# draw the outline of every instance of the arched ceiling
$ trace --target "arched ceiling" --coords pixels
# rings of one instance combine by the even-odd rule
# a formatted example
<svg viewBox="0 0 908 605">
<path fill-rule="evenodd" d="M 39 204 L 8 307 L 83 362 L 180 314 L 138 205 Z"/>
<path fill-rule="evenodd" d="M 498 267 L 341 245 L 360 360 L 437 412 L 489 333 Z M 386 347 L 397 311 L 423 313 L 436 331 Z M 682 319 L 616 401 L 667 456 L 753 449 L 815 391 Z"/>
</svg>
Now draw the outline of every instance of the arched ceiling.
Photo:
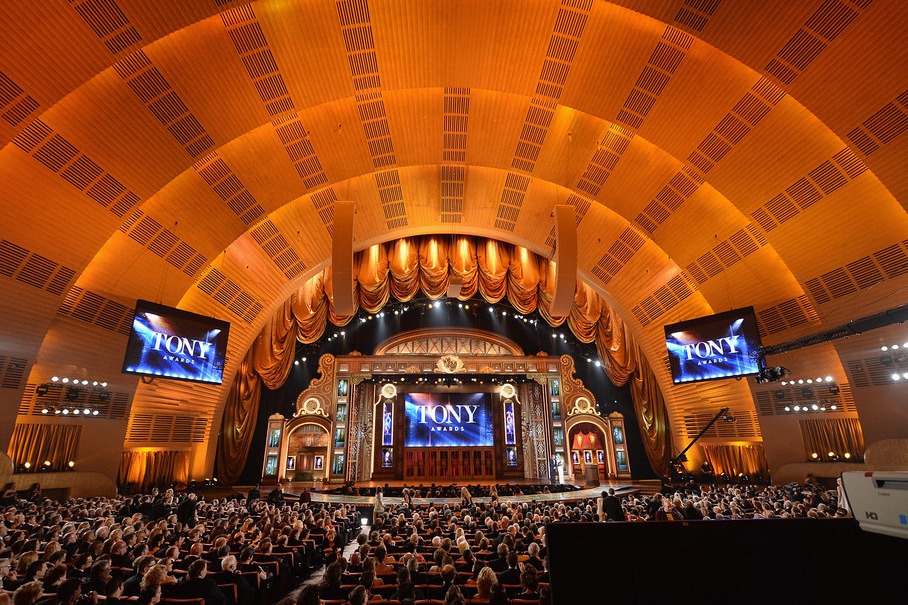
<svg viewBox="0 0 908 605">
<path fill-rule="evenodd" d="M 356 201 L 355 248 L 416 234 L 474 234 L 497 238 L 550 257 L 555 246 L 553 206 L 568 203 L 577 209 L 580 275 L 625 317 L 654 367 L 675 419 L 729 405 L 753 409 L 752 392 L 745 381 L 672 388 L 664 363 L 663 324 L 742 306 L 756 306 L 767 345 L 810 334 L 902 304 L 908 273 L 906 146 L 908 122 L 908 4 L 899 0 L 681 0 L 447 1 L 408 0 L 151 2 L 135 0 L 75 0 L 65 3 L 6 2 L 0 16 L 0 178 L 2 182 L 2 349 L 12 358 L 27 360 L 31 386 L 67 370 L 110 377 L 114 389 L 135 394 L 131 411 L 152 413 L 191 401 L 193 413 L 216 421 L 233 371 L 268 317 L 298 286 L 330 264 L 334 200 Z M 143 385 L 119 372 L 129 311 L 139 297 L 232 321 L 230 359 L 224 388 L 174 383 Z M 813 364 L 843 369 L 834 345 L 817 347 L 805 357 Z"/>
</svg>

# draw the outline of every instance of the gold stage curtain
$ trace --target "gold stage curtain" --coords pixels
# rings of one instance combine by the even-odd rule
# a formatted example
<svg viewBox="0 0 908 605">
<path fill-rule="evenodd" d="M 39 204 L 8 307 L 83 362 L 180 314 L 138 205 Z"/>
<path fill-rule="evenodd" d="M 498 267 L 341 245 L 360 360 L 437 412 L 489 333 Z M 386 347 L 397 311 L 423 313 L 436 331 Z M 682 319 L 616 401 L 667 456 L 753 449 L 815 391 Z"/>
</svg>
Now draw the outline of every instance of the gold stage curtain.
<svg viewBox="0 0 908 605">
<path fill-rule="evenodd" d="M 463 278 L 460 298 L 466 300 L 478 293 L 490 304 L 505 299 L 523 315 L 537 311 L 554 328 L 566 322 L 574 335 L 583 343 L 595 342 L 609 379 L 619 387 L 631 381 L 630 388 L 649 462 L 654 471 L 666 476 L 672 449 L 667 410 L 655 376 L 621 318 L 590 285 L 577 281 L 572 310 L 568 317 L 551 317 L 548 312 L 553 294 L 556 269 L 551 262 L 521 247 L 495 240 L 468 236 L 434 236 L 401 239 L 373 246 L 354 255 L 354 307 L 375 314 L 392 299 L 407 302 L 421 291 L 431 300 L 445 296 L 452 274 Z M 321 339 L 328 321 L 337 326 L 347 325 L 355 315 L 339 316 L 334 313 L 332 273 L 329 267 L 300 286 L 257 337 L 237 372 L 225 405 L 216 467 L 219 480 L 226 484 L 235 482 L 241 474 L 250 447 L 260 395 L 261 379 L 272 390 L 285 381 L 293 360 L 293 338 L 307 344 Z"/>
<path fill-rule="evenodd" d="M 757 473 L 768 479 L 768 466 L 765 456 L 765 452 L 762 444 L 746 444 L 744 445 L 702 445 L 706 458 L 710 463 L 716 475 L 726 474 L 730 477 L 737 477 L 742 474 L 753 478 Z"/>
<path fill-rule="evenodd" d="M 840 460 L 844 460 L 844 453 L 849 453 L 852 461 L 862 461 L 864 454 L 864 441 L 861 426 L 859 420 L 855 418 L 845 418 L 841 419 L 809 419 L 800 421 L 800 427 L 808 460 L 813 453 L 818 453 L 818 460 L 826 460 L 830 451 Z"/>
<path fill-rule="evenodd" d="M 122 452 L 117 481 L 122 488 L 129 484 L 137 491 L 144 491 L 153 484 L 160 488 L 174 483 L 185 486 L 188 482 L 190 451 L 156 450 L 151 451 L 141 450 Z"/>
<path fill-rule="evenodd" d="M 54 471 L 62 471 L 67 469 L 68 462 L 74 460 L 82 429 L 81 425 L 47 424 L 15 424 L 8 450 L 8 454 L 13 461 L 15 469 L 27 462 L 31 464 L 31 469 L 36 471 L 45 466 L 44 461 L 50 461 L 48 469 Z"/>
</svg>

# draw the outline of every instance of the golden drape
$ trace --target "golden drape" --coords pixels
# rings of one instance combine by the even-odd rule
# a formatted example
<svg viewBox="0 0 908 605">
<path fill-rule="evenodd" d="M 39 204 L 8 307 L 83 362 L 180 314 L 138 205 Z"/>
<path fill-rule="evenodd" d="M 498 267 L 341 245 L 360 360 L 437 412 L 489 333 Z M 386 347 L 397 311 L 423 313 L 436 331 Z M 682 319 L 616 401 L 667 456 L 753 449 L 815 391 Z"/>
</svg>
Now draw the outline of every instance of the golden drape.
<svg viewBox="0 0 908 605">
<path fill-rule="evenodd" d="M 726 474 L 730 477 L 737 477 L 742 474 L 750 476 L 752 481 L 754 475 L 759 474 L 768 479 L 768 465 L 766 461 L 764 449 L 762 444 L 748 444 L 746 445 L 703 445 L 706 457 L 710 462 L 716 475 Z"/>
<path fill-rule="evenodd" d="M 160 487 L 172 484 L 184 485 L 188 484 L 190 451 L 165 451 L 157 450 L 151 451 L 137 450 L 122 452 L 117 481 L 120 486 L 131 484 L 136 491 L 144 491 L 153 484 Z"/>
<path fill-rule="evenodd" d="M 452 274 L 464 280 L 459 299 L 468 300 L 478 292 L 489 304 L 505 299 L 523 315 L 537 311 L 552 327 L 565 323 L 582 343 L 596 342 L 598 352 L 611 381 L 620 387 L 632 379 L 630 386 L 647 455 L 654 472 L 666 475 L 671 449 L 667 412 L 657 381 L 623 321 L 588 284 L 577 282 L 573 306 L 568 317 L 551 317 L 548 312 L 554 288 L 554 266 L 549 261 L 521 247 L 494 240 L 467 236 L 422 236 L 378 244 L 354 255 L 354 306 L 374 314 L 393 298 L 406 303 L 421 291 L 430 299 L 445 297 Z M 242 472 L 251 443 L 262 382 L 274 389 L 286 380 L 293 358 L 293 339 L 310 344 L 322 337 L 328 321 L 342 327 L 354 318 L 334 314 L 332 277 L 330 268 L 308 280 L 282 306 L 252 345 L 237 373 L 227 399 L 218 449 L 217 475 L 224 484 L 235 482 Z"/>
<path fill-rule="evenodd" d="M 13 461 L 15 469 L 28 462 L 34 471 L 45 466 L 48 470 L 57 471 L 66 471 L 68 462 L 74 460 L 82 428 L 80 425 L 44 424 L 17 424 L 14 428 L 8 450 L 8 454 Z M 44 461 L 50 461 L 50 466 L 44 465 Z"/>
<path fill-rule="evenodd" d="M 844 453 L 850 453 L 851 460 L 858 461 L 863 460 L 864 452 L 864 441 L 861 426 L 859 420 L 854 418 L 845 418 L 841 419 L 809 419 L 799 421 L 808 461 L 813 453 L 817 453 L 820 460 L 826 460 L 830 451 L 840 460 L 844 460 Z"/>
</svg>

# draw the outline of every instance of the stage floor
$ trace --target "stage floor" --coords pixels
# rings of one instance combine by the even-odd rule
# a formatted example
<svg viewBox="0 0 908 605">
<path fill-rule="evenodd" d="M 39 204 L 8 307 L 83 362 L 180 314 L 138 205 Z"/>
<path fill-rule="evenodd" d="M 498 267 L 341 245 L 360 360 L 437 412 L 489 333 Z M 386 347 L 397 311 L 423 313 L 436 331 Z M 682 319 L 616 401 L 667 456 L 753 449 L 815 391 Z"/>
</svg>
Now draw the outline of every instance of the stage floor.
<svg viewBox="0 0 908 605">
<path fill-rule="evenodd" d="M 659 490 L 660 482 L 623 482 L 611 481 L 593 485 L 574 485 L 577 489 L 561 492 L 500 496 L 500 502 L 569 502 L 598 498 L 604 490 L 613 487 L 619 497 L 642 492 L 649 494 Z M 332 489 L 338 486 L 309 482 L 288 482 L 281 485 L 287 499 L 296 499 L 305 489 L 309 489 L 311 501 L 315 502 L 339 504 L 352 504 L 356 506 L 371 506 L 374 497 L 325 493 L 324 489 Z M 453 498 L 414 498 L 413 501 L 416 506 L 436 504 L 460 505 L 460 497 Z M 354 488 L 373 488 L 377 486 L 396 488 L 414 485 L 403 481 L 391 482 L 362 482 L 354 484 Z M 401 497 L 386 496 L 383 499 L 386 504 L 401 504 Z M 527 481 L 523 482 L 510 480 L 507 485 L 539 485 L 538 482 Z M 489 501 L 489 497 L 473 496 L 474 502 L 484 503 Z M 269 490 L 268 486 L 262 486 L 262 495 L 267 496 Z M 484 482 L 477 485 L 488 486 L 493 482 Z M 470 486 L 478 484 L 471 482 Z"/>
</svg>

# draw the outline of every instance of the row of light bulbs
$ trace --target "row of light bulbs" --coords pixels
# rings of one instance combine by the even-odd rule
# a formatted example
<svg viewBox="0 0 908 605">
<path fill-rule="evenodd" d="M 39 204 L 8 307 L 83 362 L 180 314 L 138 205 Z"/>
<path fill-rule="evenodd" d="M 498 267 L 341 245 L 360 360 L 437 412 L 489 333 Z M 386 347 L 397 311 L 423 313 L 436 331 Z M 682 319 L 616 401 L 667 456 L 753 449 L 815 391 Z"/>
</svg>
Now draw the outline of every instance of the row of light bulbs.
<svg viewBox="0 0 908 605">
<path fill-rule="evenodd" d="M 59 382 L 63 384 L 68 384 L 88 386 L 90 384 L 95 387 L 99 387 L 106 388 L 108 384 L 106 381 L 89 380 L 73 378 L 73 379 L 66 377 L 61 378 L 57 376 L 53 376 L 50 380 L 54 383 Z"/>
<path fill-rule="evenodd" d="M 26 471 L 30 470 L 32 466 L 30 462 L 26 461 L 22 466 Z M 41 466 L 46 469 L 51 467 L 51 463 L 49 460 L 45 460 Z M 72 469 L 75 465 L 74 461 L 70 460 L 67 464 L 68 468 Z"/>
<path fill-rule="evenodd" d="M 43 414 L 49 414 L 52 408 L 55 415 L 68 415 L 71 413 L 74 415 L 81 415 L 88 416 L 92 415 L 96 416 L 99 415 L 99 410 L 91 410 L 87 408 L 81 409 L 74 409 L 70 410 L 69 408 L 54 408 L 44 407 L 41 412 Z"/>
<path fill-rule="evenodd" d="M 788 385 L 818 384 L 827 383 L 833 383 L 833 376 L 826 376 L 825 378 L 821 377 L 804 379 L 790 380 L 786 381 L 784 380 L 779 383 L 783 386 Z"/>
<path fill-rule="evenodd" d="M 795 412 L 823 411 L 827 411 L 827 408 L 826 404 L 817 404 L 816 403 L 809 405 L 803 405 L 785 406 L 784 409 L 787 413 L 793 410 Z M 836 411 L 838 407 L 836 404 L 831 404 L 827 407 L 830 411 Z"/>
</svg>

